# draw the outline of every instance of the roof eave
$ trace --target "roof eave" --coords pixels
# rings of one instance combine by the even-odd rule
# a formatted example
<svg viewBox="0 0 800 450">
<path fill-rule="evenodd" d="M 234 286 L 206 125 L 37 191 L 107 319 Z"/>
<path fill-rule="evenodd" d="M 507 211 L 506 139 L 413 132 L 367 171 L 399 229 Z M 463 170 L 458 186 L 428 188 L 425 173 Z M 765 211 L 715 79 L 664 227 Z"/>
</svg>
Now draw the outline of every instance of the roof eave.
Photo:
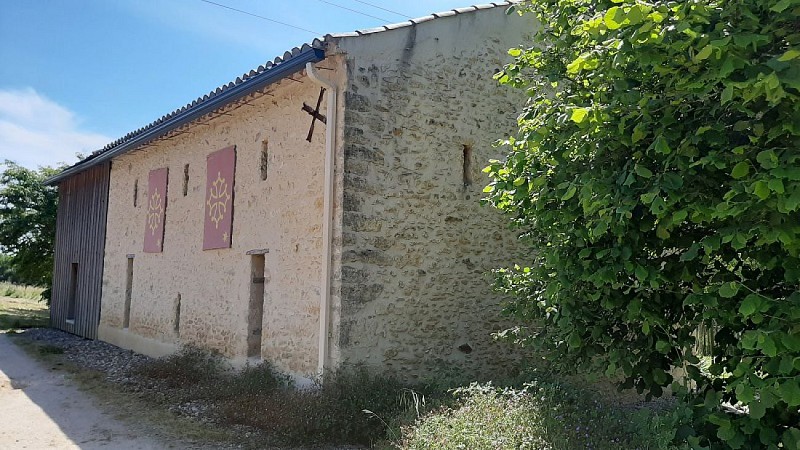
<svg viewBox="0 0 800 450">
<path fill-rule="evenodd" d="M 54 185 L 69 177 L 96 165 L 102 163 L 160 137 L 173 130 L 191 122 L 237 99 L 253 93 L 266 86 L 304 69 L 307 62 L 319 62 L 325 58 L 324 50 L 317 48 L 311 47 L 262 73 L 255 75 L 246 82 L 236 85 L 228 90 L 194 107 L 182 112 L 115 148 L 79 162 L 45 181 L 45 185 Z"/>
</svg>

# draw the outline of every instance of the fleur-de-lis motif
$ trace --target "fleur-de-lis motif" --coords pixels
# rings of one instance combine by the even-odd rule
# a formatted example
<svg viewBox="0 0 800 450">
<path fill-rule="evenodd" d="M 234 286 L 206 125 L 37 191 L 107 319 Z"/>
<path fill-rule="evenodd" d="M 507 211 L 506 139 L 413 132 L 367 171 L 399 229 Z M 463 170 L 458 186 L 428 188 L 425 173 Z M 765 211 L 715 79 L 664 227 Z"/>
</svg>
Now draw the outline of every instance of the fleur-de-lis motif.
<svg viewBox="0 0 800 450">
<path fill-rule="evenodd" d="M 209 190 L 209 195 L 207 201 L 208 211 L 209 217 L 214 224 L 216 229 L 219 229 L 219 224 L 225 216 L 228 204 L 231 197 L 228 191 L 228 185 L 225 179 L 221 177 L 221 172 L 218 172 L 217 178 L 212 184 Z"/>
<path fill-rule="evenodd" d="M 151 233 L 153 236 L 159 228 L 161 222 L 161 218 L 163 210 L 163 203 L 162 198 L 157 188 L 156 188 L 150 198 L 148 204 L 147 223 Z"/>
</svg>

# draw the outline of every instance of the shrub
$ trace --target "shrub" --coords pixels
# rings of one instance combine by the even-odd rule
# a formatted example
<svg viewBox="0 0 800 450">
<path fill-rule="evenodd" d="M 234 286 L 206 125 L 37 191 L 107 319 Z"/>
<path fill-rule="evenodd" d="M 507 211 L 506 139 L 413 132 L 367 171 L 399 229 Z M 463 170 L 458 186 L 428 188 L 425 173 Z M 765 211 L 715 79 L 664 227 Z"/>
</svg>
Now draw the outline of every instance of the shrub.
<svg viewBox="0 0 800 450">
<path fill-rule="evenodd" d="M 625 410 L 595 399 L 591 392 L 555 383 L 535 382 L 522 389 L 498 388 L 491 385 L 474 385 L 454 391 L 459 399 L 455 405 L 435 411 L 418 421 L 414 426 L 404 428 L 402 447 L 409 450 L 486 449 L 533 449 L 552 450 L 578 448 L 607 449 L 633 448 L 646 449 L 667 449 L 678 448 L 669 445 L 673 432 L 669 423 L 648 410 Z"/>
<path fill-rule="evenodd" d="M 283 389 L 250 391 L 247 395 L 237 395 L 234 401 L 224 401 L 219 416 L 227 423 L 254 427 L 278 436 L 291 443 L 359 443 L 367 445 L 384 439 L 392 421 L 407 409 L 408 405 L 402 404 L 403 386 L 393 379 L 371 374 L 364 369 L 333 372 L 327 374 L 319 385 L 301 390 Z"/>
<path fill-rule="evenodd" d="M 193 346 L 184 346 L 178 353 L 152 360 L 138 366 L 134 370 L 134 374 L 144 377 L 164 381 L 170 386 L 176 387 L 196 385 L 206 383 L 211 383 L 218 389 L 222 384 L 217 384 L 226 368 L 224 361 L 219 355 Z"/>
<path fill-rule="evenodd" d="M 500 271 L 497 287 L 515 296 L 506 310 L 529 326 L 531 339 L 559 356 L 554 360 L 565 368 L 588 367 L 624 376 L 624 384 L 658 397 L 673 380 L 671 369 L 685 366 L 690 386 L 673 385 L 690 405 L 677 437 L 698 446 L 742 448 L 797 448 L 800 443 L 800 290 L 800 84 L 800 4 L 795 0 L 599 0 L 539 0 L 527 6 L 542 22 L 541 40 L 529 48 L 510 50 L 517 59 L 498 76 L 501 82 L 527 90 L 531 99 L 519 117 L 519 134 L 506 142 L 511 148 L 506 161 L 494 161 L 487 169 L 493 180 L 486 190 L 489 203 L 509 213 L 533 247 L 529 266 Z M 715 331 L 708 374 L 699 370 L 695 331 L 702 326 Z M 747 414 L 732 414 L 722 404 L 736 405 Z"/>
</svg>

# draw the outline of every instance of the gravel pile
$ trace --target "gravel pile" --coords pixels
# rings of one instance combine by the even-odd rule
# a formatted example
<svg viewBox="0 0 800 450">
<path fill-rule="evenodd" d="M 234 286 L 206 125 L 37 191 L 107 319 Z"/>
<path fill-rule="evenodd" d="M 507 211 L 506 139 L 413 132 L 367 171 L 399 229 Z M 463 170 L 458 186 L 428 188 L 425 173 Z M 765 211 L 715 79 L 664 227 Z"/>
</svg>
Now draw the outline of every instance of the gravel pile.
<svg viewBox="0 0 800 450">
<path fill-rule="evenodd" d="M 132 352 L 101 341 L 85 339 L 59 330 L 44 328 L 33 328 L 22 332 L 23 336 L 33 341 L 62 349 L 66 358 L 82 367 L 99 371 L 105 374 L 107 379 L 112 382 L 126 384 L 134 382 L 130 376 L 131 370 L 141 364 L 151 360 L 150 357 Z"/>
</svg>

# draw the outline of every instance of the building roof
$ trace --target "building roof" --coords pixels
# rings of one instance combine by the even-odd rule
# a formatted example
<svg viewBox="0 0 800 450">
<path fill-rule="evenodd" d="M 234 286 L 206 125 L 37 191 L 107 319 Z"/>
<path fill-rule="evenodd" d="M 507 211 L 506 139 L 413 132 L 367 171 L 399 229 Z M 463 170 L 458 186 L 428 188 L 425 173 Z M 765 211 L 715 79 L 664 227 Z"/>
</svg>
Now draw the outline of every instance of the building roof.
<svg viewBox="0 0 800 450">
<path fill-rule="evenodd" d="M 311 42 L 295 48 L 224 85 L 180 108 L 163 116 L 142 128 L 137 129 L 93 152 L 87 157 L 44 182 L 49 185 L 55 184 L 71 176 L 164 136 L 170 132 L 220 108 L 232 102 L 302 70 L 308 62 L 318 62 L 324 59 L 326 42 L 333 39 L 364 36 L 416 25 L 432 20 L 487 9 L 515 4 L 520 0 L 505 1 L 459 8 L 397 23 L 374 28 L 358 30 L 353 32 L 328 34 L 322 39 L 315 39 Z"/>
</svg>

